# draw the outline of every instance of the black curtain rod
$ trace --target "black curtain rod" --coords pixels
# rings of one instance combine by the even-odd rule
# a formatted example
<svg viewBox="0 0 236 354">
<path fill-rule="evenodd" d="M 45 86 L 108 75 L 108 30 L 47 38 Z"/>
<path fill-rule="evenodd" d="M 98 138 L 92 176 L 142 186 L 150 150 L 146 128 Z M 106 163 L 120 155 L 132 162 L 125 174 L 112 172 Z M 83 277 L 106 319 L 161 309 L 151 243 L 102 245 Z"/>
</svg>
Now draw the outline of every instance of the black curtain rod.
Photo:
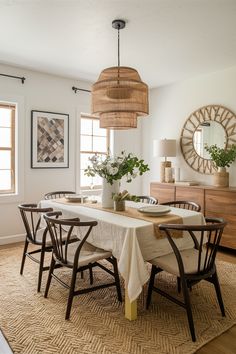
<svg viewBox="0 0 236 354">
<path fill-rule="evenodd" d="M 24 81 L 27 79 L 24 77 L 14 76 L 6 74 L 1 74 L 0 72 L 0 76 L 8 77 L 21 80 L 21 83 L 24 84 Z"/>
<path fill-rule="evenodd" d="M 78 91 L 89 92 L 90 94 L 91 90 L 84 89 L 78 88 L 73 86 L 72 89 L 76 94 L 77 92 Z"/>
</svg>

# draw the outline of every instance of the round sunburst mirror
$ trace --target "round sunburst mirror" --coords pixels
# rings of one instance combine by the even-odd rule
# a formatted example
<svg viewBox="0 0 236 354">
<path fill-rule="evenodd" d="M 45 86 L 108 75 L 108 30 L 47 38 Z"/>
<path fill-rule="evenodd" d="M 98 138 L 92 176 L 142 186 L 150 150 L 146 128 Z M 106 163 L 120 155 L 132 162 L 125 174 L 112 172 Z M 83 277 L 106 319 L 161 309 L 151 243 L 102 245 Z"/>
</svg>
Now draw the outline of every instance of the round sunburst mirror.
<svg viewBox="0 0 236 354">
<path fill-rule="evenodd" d="M 185 160 L 191 168 L 200 173 L 207 174 L 211 174 L 215 172 L 215 168 L 205 148 L 206 144 L 209 146 L 216 144 L 217 146 L 225 149 L 233 144 L 236 144 L 236 115 L 226 107 L 218 105 L 208 105 L 202 107 L 195 111 L 189 116 L 184 125 L 181 134 L 181 141 L 180 139 L 181 150 Z"/>
</svg>

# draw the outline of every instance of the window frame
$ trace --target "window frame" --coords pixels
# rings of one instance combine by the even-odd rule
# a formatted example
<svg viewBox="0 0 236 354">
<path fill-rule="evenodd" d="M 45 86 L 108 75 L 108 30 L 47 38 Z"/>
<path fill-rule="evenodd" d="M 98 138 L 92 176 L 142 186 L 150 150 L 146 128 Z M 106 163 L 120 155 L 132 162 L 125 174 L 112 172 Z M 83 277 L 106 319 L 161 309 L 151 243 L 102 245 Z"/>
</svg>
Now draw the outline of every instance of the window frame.
<svg viewBox="0 0 236 354">
<path fill-rule="evenodd" d="M 25 187 L 24 183 L 25 179 L 25 151 L 28 152 L 29 140 L 25 141 L 25 130 L 27 126 L 25 117 L 28 112 L 25 108 L 25 98 L 23 95 L 13 94 L 4 94 L 0 92 L 0 100 L 3 104 L 12 105 L 16 105 L 15 118 L 15 193 L 0 194 L 0 204 L 13 204 L 21 202 L 25 199 Z"/>
<path fill-rule="evenodd" d="M 0 108 L 9 109 L 11 109 L 11 146 L 9 147 L 2 147 L 0 144 L 0 151 L 10 151 L 11 153 L 11 164 L 10 168 L 11 174 L 11 188 L 6 190 L 0 190 L 0 195 L 12 195 L 16 193 L 16 165 L 15 160 L 16 152 L 15 148 L 16 144 L 16 121 L 15 123 L 16 117 L 16 104 L 11 104 L 0 101 Z M 0 128 L 1 126 L 1 120 L 0 122 Z"/>
<path fill-rule="evenodd" d="M 81 154 L 92 154 L 99 153 L 97 154 L 106 156 L 107 155 L 109 150 L 110 150 L 110 129 L 105 129 L 107 133 L 106 136 L 106 152 L 101 152 L 93 150 L 81 150 L 81 147 L 80 150 L 80 174 L 81 172 Z M 98 135 L 93 135 L 93 130 L 91 135 L 82 134 L 81 131 L 81 125 L 82 119 L 88 119 L 95 120 L 99 121 L 99 117 L 91 115 L 92 114 L 81 113 L 80 120 L 80 143 L 81 141 L 81 136 L 87 136 L 92 137 L 92 145 L 93 143 L 93 137 L 102 137 Z M 83 190 L 90 190 L 90 186 L 89 185 L 83 186 L 81 184 L 81 179 L 80 182 L 80 189 Z M 101 189 L 102 187 L 102 185 L 94 185 L 94 189 Z"/>
</svg>

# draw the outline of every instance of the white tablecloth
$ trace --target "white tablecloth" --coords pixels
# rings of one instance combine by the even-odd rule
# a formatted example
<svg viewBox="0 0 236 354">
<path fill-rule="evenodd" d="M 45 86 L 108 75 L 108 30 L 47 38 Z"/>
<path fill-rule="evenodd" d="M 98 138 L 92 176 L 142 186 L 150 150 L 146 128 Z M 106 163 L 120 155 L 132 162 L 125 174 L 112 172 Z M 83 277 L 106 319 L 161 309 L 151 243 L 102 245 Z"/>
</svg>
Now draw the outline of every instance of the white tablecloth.
<svg viewBox="0 0 236 354">
<path fill-rule="evenodd" d="M 82 221 L 93 220 L 98 221 L 98 225 L 94 228 L 88 239 L 91 244 L 109 251 L 118 259 L 118 267 L 121 274 L 124 279 L 130 301 L 134 301 L 138 297 L 142 290 L 142 286 L 149 280 L 149 273 L 147 269 L 146 261 L 150 260 L 156 257 L 170 253 L 172 250 L 167 239 L 157 239 L 154 234 L 152 223 L 139 219 L 132 218 L 112 213 L 102 210 L 94 209 L 76 204 L 63 204 L 53 200 L 43 200 L 39 203 L 41 207 L 51 207 L 55 210 L 59 210 L 63 212 L 63 217 L 71 217 L 78 216 Z M 199 225 L 204 223 L 204 218 L 202 214 L 197 212 L 171 207 L 171 212 L 183 218 L 183 224 L 195 224 Z M 176 239 L 176 243 L 180 249 L 193 248 L 193 242 L 189 237 L 185 236 L 182 238 Z M 145 204 L 139 203 L 128 202 L 129 206 L 137 208 Z"/>
</svg>

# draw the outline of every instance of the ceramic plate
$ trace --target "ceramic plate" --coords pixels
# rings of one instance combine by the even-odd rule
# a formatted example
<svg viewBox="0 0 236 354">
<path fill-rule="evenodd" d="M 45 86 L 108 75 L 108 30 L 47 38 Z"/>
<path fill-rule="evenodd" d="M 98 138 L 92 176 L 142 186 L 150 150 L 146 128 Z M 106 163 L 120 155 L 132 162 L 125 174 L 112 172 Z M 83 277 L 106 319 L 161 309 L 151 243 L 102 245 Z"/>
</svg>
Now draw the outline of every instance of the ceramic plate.
<svg viewBox="0 0 236 354">
<path fill-rule="evenodd" d="M 167 206 L 157 205 L 153 206 L 148 206 L 142 207 L 138 209 L 139 212 L 144 214 L 148 216 L 155 216 L 164 215 L 170 212 L 171 209 Z"/>
<path fill-rule="evenodd" d="M 71 194 L 73 195 L 66 195 L 65 198 L 67 201 L 73 202 L 77 202 L 81 203 L 83 199 L 83 201 L 88 197 L 83 195 Z"/>
</svg>

